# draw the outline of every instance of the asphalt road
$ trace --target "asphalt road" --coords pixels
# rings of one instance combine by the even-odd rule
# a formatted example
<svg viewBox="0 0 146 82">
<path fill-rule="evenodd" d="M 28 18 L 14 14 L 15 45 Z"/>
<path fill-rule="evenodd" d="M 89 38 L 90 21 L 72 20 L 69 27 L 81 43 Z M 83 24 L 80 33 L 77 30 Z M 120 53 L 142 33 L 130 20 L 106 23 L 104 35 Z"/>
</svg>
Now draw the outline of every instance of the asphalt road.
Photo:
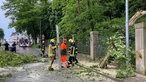
<svg viewBox="0 0 146 82">
<path fill-rule="evenodd" d="M 47 66 L 48 62 L 40 62 L 28 64 L 26 64 L 17 68 L 19 68 L 19 70 L 16 70 L 11 73 L 12 76 L 7 78 L 6 78 L 4 82 L 111 82 L 109 81 L 108 81 L 104 78 L 94 73 L 88 72 L 84 69 L 78 66 L 76 66 L 69 68 L 65 68 L 59 69 L 58 67 L 59 63 L 58 65 L 58 59 L 56 60 L 55 61 L 53 65 L 54 71 L 49 71 L 47 70 Z M 22 53 L 26 55 L 30 55 L 30 54 L 40 57 L 40 53 L 41 53 L 38 49 L 30 48 L 21 48 L 23 47 L 19 48 L 17 46 L 17 52 Z M 49 58 L 44 58 L 47 60 L 49 60 Z"/>
<path fill-rule="evenodd" d="M 40 56 L 41 52 L 40 50 L 34 48 L 28 47 L 18 47 L 17 45 L 16 52 L 21 53 L 27 55 L 29 55 Z"/>
</svg>

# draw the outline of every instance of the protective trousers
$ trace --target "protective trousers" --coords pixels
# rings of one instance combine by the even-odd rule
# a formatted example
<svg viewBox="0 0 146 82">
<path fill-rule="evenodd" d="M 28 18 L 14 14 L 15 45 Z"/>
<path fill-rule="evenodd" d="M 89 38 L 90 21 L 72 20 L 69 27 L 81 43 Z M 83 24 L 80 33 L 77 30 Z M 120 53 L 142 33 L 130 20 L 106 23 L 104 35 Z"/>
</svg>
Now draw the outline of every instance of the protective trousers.
<svg viewBox="0 0 146 82">
<path fill-rule="evenodd" d="M 55 57 L 56 56 L 50 56 L 50 58 L 48 68 L 52 68 L 52 65 L 54 61 Z"/>
<path fill-rule="evenodd" d="M 70 56 L 68 62 L 68 64 L 75 64 L 76 62 L 75 57 L 74 56 Z"/>
<path fill-rule="evenodd" d="M 69 65 L 68 64 L 66 55 L 61 55 L 61 64 L 64 64 L 67 68 Z"/>
</svg>

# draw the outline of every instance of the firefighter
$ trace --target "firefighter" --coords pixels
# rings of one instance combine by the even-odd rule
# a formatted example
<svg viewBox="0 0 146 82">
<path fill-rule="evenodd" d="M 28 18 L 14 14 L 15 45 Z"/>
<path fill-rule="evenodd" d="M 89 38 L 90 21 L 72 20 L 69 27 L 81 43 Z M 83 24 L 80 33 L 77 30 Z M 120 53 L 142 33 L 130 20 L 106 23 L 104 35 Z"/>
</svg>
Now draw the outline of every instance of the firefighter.
<svg viewBox="0 0 146 82">
<path fill-rule="evenodd" d="M 64 38 L 63 41 L 60 46 L 61 54 L 60 61 L 61 59 L 61 67 L 67 67 L 68 69 L 69 66 L 67 60 L 67 48 L 66 44 L 67 40 L 68 39 Z"/>
<path fill-rule="evenodd" d="M 51 39 L 50 42 L 48 49 L 48 57 L 50 57 L 48 68 L 49 71 L 53 71 L 54 69 L 53 70 L 52 65 L 54 61 L 56 54 L 56 49 L 55 40 L 53 39 Z"/>
<path fill-rule="evenodd" d="M 74 65 L 74 64 L 78 63 L 78 61 L 76 57 L 78 53 L 78 49 L 76 45 L 74 40 L 73 39 L 69 39 L 70 44 L 69 48 L 69 52 L 67 53 L 69 53 L 69 57 L 68 64 Z"/>
<path fill-rule="evenodd" d="M 41 50 L 42 52 L 41 56 L 45 57 L 45 42 L 46 41 L 42 40 Z"/>
<path fill-rule="evenodd" d="M 5 51 L 9 51 L 9 43 L 6 41 L 5 45 L 4 43 L 5 49 Z"/>
<path fill-rule="evenodd" d="M 11 51 L 14 52 L 16 52 L 16 45 L 15 41 L 12 45 Z"/>
</svg>

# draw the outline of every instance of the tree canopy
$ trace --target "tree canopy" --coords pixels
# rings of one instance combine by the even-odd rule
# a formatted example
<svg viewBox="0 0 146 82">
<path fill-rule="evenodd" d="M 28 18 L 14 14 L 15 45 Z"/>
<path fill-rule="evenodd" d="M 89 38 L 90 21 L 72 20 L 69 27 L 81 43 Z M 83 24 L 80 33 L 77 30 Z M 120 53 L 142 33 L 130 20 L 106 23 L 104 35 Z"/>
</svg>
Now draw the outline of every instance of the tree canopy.
<svg viewBox="0 0 146 82">
<path fill-rule="evenodd" d="M 2 9 L 3 9 L 7 11 L 5 14 L 6 16 L 11 18 L 12 22 L 9 25 L 10 27 L 15 28 L 17 32 L 27 31 L 27 33 L 32 35 L 34 39 L 40 35 L 40 34 L 44 34 L 45 35 L 47 39 L 55 37 L 55 25 L 58 24 L 60 29 L 60 34 L 63 36 L 68 36 L 70 37 L 73 33 L 78 39 L 79 37 L 78 32 L 79 34 L 82 39 L 82 35 L 86 34 L 88 35 L 90 31 L 95 31 L 95 30 L 99 31 L 101 35 L 111 35 L 115 32 L 117 31 L 124 34 L 124 30 L 125 8 L 125 0 L 55 0 L 51 1 L 47 0 L 6 0 L 6 1 L 2 7 Z M 140 0 L 137 1 L 129 0 L 129 16 L 131 17 L 136 11 L 146 9 L 146 5 L 144 4 L 146 1 Z M 144 20 L 144 18 L 143 18 L 139 20 Z"/>
<path fill-rule="evenodd" d="M 11 28 L 15 28 L 17 32 L 21 32 L 26 31 L 29 36 L 30 33 L 35 40 L 40 34 L 45 34 L 46 38 L 50 38 L 54 36 L 51 35 L 53 35 L 55 23 L 52 22 L 54 22 L 53 13 L 51 6 L 51 2 L 47 0 L 6 0 L 6 3 L 2 6 L 2 10 L 3 9 L 7 11 L 5 14 L 8 18 L 8 16 L 10 17 L 12 21 L 9 25 Z"/>
<path fill-rule="evenodd" d="M 0 39 L 3 39 L 4 37 L 4 32 L 2 28 L 0 28 Z"/>
</svg>

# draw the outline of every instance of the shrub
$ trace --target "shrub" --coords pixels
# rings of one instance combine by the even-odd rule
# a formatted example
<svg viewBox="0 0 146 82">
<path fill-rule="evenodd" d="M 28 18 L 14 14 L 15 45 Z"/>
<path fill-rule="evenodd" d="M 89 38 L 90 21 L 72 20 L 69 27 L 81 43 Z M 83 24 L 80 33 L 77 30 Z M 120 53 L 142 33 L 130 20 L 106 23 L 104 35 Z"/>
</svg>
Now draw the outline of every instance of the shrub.
<svg viewBox="0 0 146 82">
<path fill-rule="evenodd" d="M 118 68 L 116 77 L 119 78 L 127 78 L 135 75 L 135 71 L 134 73 L 135 69 L 133 67 L 132 63 L 133 65 L 133 62 L 131 60 L 131 55 L 132 57 L 134 53 L 133 52 L 129 47 L 127 50 L 129 53 L 128 55 L 125 54 L 126 50 L 126 45 L 124 43 L 123 39 L 125 39 L 125 38 L 119 35 L 114 35 L 114 36 L 110 38 L 108 43 L 111 44 L 113 44 L 114 48 L 110 51 L 111 56 L 114 57 L 114 61 L 117 66 L 117 68 Z"/>
<path fill-rule="evenodd" d="M 36 61 L 36 58 L 32 56 L 27 56 L 22 54 L 10 52 L 9 51 L 5 52 L 7 51 L 2 51 L 0 55 L 0 67 L 11 66 L 18 66 L 25 63 L 28 63 Z"/>
</svg>

